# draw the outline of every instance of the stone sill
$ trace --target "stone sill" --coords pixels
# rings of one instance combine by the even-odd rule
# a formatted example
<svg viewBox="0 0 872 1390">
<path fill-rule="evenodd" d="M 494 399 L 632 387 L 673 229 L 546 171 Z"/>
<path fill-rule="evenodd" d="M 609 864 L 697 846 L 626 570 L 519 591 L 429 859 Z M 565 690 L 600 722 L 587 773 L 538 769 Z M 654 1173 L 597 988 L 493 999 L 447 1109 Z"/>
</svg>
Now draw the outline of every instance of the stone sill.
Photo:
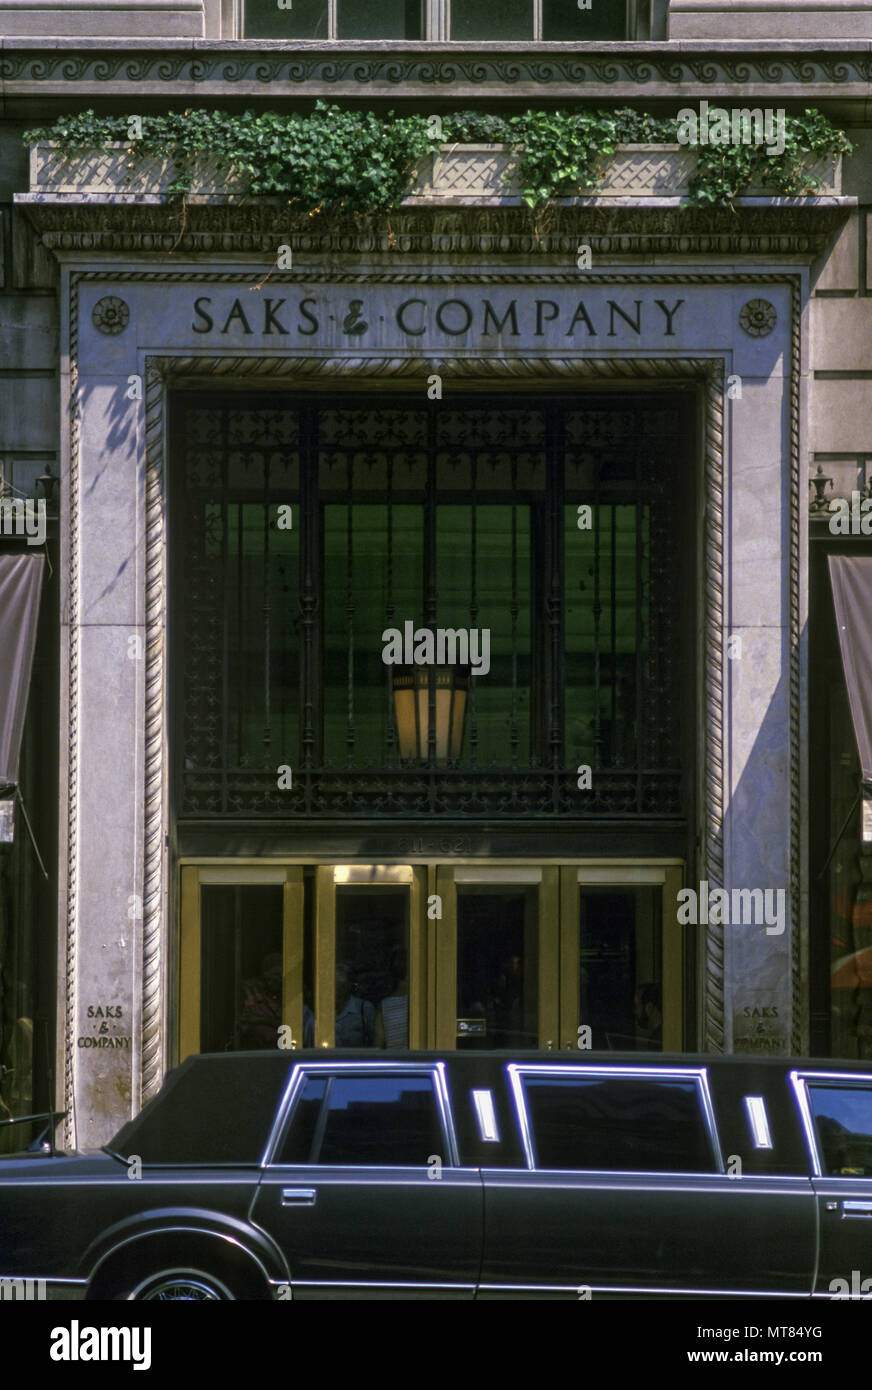
<svg viewBox="0 0 872 1390">
<path fill-rule="evenodd" d="M 230 39 L 142 36 L 0 36 L 0 50 L 18 51 L 43 50 L 103 52 L 210 52 L 229 57 L 263 53 L 287 53 L 290 58 L 299 50 L 327 55 L 340 53 L 445 54 L 532 54 L 538 57 L 612 57 L 623 54 L 650 57 L 659 51 L 672 57 L 679 52 L 690 56 L 763 54 L 770 56 L 810 55 L 816 53 L 836 57 L 844 55 L 869 58 L 870 39 L 786 38 L 751 38 L 715 37 L 675 39 L 586 41 L 347 39 Z"/>
<path fill-rule="evenodd" d="M 53 142 L 30 146 L 29 194 L 15 196 L 16 203 L 158 204 L 170 199 L 168 188 L 178 175 L 178 167 L 166 158 L 135 156 L 130 145 L 119 143 L 73 155 L 61 155 Z M 517 206 L 522 203 L 517 152 L 507 145 L 444 145 L 416 169 L 412 189 L 402 204 L 409 207 Z M 562 205 L 603 206 L 617 205 L 674 207 L 686 199 L 695 163 L 694 150 L 678 145 L 624 145 L 605 164 L 598 185 L 576 196 L 560 199 Z M 238 203 L 248 199 L 249 177 L 228 168 L 219 171 L 215 160 L 200 159 L 194 162 L 190 189 L 185 198 L 190 203 Z M 841 195 L 841 156 L 834 162 L 826 158 L 809 163 L 809 169 L 823 180 L 821 187 L 807 197 L 784 199 L 761 187 L 750 187 L 738 203 L 799 205 Z M 256 199 L 285 204 L 285 198 Z"/>
</svg>

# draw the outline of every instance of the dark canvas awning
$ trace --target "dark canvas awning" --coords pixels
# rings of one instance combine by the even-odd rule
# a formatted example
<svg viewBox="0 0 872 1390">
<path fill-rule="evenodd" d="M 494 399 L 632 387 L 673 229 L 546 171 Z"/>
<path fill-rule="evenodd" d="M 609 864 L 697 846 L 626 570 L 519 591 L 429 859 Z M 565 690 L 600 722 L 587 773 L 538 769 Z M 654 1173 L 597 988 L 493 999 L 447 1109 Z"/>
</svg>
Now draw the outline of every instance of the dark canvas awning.
<svg viewBox="0 0 872 1390">
<path fill-rule="evenodd" d="M 45 561 L 43 555 L 9 554 L 0 556 L 0 791 L 17 786 L 19 758 L 36 641 L 40 594 Z"/>
<path fill-rule="evenodd" d="M 828 560 L 842 660 L 861 766 L 861 774 L 868 791 L 872 793 L 872 557 L 830 556 Z"/>
</svg>

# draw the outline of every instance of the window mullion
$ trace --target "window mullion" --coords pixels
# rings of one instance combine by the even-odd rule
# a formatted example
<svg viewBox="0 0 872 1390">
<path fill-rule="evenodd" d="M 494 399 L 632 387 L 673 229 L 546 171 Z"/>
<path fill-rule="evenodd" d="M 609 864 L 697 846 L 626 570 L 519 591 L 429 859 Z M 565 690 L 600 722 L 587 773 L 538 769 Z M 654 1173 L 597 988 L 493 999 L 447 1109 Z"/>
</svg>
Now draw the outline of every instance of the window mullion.
<svg viewBox="0 0 872 1390">
<path fill-rule="evenodd" d="M 431 42 L 445 42 L 450 38 L 450 0 L 422 0 L 424 7 L 424 22 L 423 29 L 426 39 Z"/>
<path fill-rule="evenodd" d="M 333 40 L 338 39 L 338 0 L 327 0 L 328 6 L 328 39 Z"/>
</svg>

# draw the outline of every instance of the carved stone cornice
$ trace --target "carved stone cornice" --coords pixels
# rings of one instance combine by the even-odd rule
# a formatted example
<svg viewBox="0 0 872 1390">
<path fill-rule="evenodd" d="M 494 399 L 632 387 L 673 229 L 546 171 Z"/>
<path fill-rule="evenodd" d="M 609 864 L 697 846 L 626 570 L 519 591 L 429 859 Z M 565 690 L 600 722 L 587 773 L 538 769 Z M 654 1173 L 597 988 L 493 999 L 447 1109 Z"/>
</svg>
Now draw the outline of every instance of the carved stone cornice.
<svg viewBox="0 0 872 1390">
<path fill-rule="evenodd" d="M 691 41 L 585 44 L 374 42 L 295 41 L 292 49 L 282 41 L 135 40 L 7 39 L 0 46 L 0 93 L 7 103 L 56 97 L 66 104 L 95 96 L 157 97 L 164 100 L 212 99 L 226 105 L 236 100 L 360 96 L 421 100 L 442 109 L 449 102 L 509 97 L 522 100 L 619 101 L 685 97 L 732 98 L 743 106 L 758 98 L 803 101 L 867 99 L 872 95 L 872 53 L 867 41 Z"/>
<path fill-rule="evenodd" d="M 810 258 L 821 255 L 850 212 L 851 199 L 787 200 L 752 206 L 737 204 L 736 210 L 622 206 L 596 207 L 555 207 L 537 224 L 526 209 L 514 207 L 464 208 L 405 208 L 389 216 L 317 223 L 312 218 L 289 215 L 286 203 L 261 201 L 247 205 L 198 205 L 186 207 L 183 220 L 179 206 L 36 203 L 18 205 L 41 236 L 43 245 L 57 254 L 211 254 L 260 255 L 272 264 L 279 244 L 289 245 L 294 254 L 388 254 L 432 256 L 544 255 L 575 261 L 579 240 L 590 245 L 595 258 L 635 258 L 654 255 Z"/>
</svg>

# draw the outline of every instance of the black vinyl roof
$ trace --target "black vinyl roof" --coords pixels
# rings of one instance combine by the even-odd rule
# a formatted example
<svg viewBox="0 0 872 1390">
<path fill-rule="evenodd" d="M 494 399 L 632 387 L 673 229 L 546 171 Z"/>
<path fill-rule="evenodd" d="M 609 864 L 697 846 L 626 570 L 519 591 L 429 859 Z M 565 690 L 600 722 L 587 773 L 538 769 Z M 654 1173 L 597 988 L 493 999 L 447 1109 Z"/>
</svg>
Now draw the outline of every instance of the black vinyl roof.
<svg viewBox="0 0 872 1390">
<path fill-rule="evenodd" d="M 192 1056 L 168 1074 L 160 1091 L 135 1118 L 126 1123 L 107 1146 L 125 1159 L 137 1154 L 144 1163 L 219 1163 L 248 1165 L 260 1162 L 279 1099 L 297 1054 L 270 1052 L 208 1054 Z"/>
<path fill-rule="evenodd" d="M 511 1062 L 551 1065 L 587 1065 L 652 1069 L 663 1067 L 706 1067 L 721 1084 L 738 1093 L 758 1084 L 772 1084 L 778 1072 L 785 1076 L 791 1069 L 854 1073 L 872 1078 L 872 1063 L 828 1058 L 811 1059 L 741 1055 L 638 1052 L 549 1051 L 487 1052 L 389 1051 L 317 1048 L 289 1052 L 277 1050 L 193 1055 L 168 1074 L 158 1095 L 119 1130 L 107 1147 L 125 1159 L 137 1155 L 144 1163 L 254 1165 L 260 1162 L 281 1095 L 294 1067 L 306 1062 L 379 1065 L 446 1062 L 452 1078 L 458 1082 L 465 1073 L 479 1085 Z"/>
</svg>

